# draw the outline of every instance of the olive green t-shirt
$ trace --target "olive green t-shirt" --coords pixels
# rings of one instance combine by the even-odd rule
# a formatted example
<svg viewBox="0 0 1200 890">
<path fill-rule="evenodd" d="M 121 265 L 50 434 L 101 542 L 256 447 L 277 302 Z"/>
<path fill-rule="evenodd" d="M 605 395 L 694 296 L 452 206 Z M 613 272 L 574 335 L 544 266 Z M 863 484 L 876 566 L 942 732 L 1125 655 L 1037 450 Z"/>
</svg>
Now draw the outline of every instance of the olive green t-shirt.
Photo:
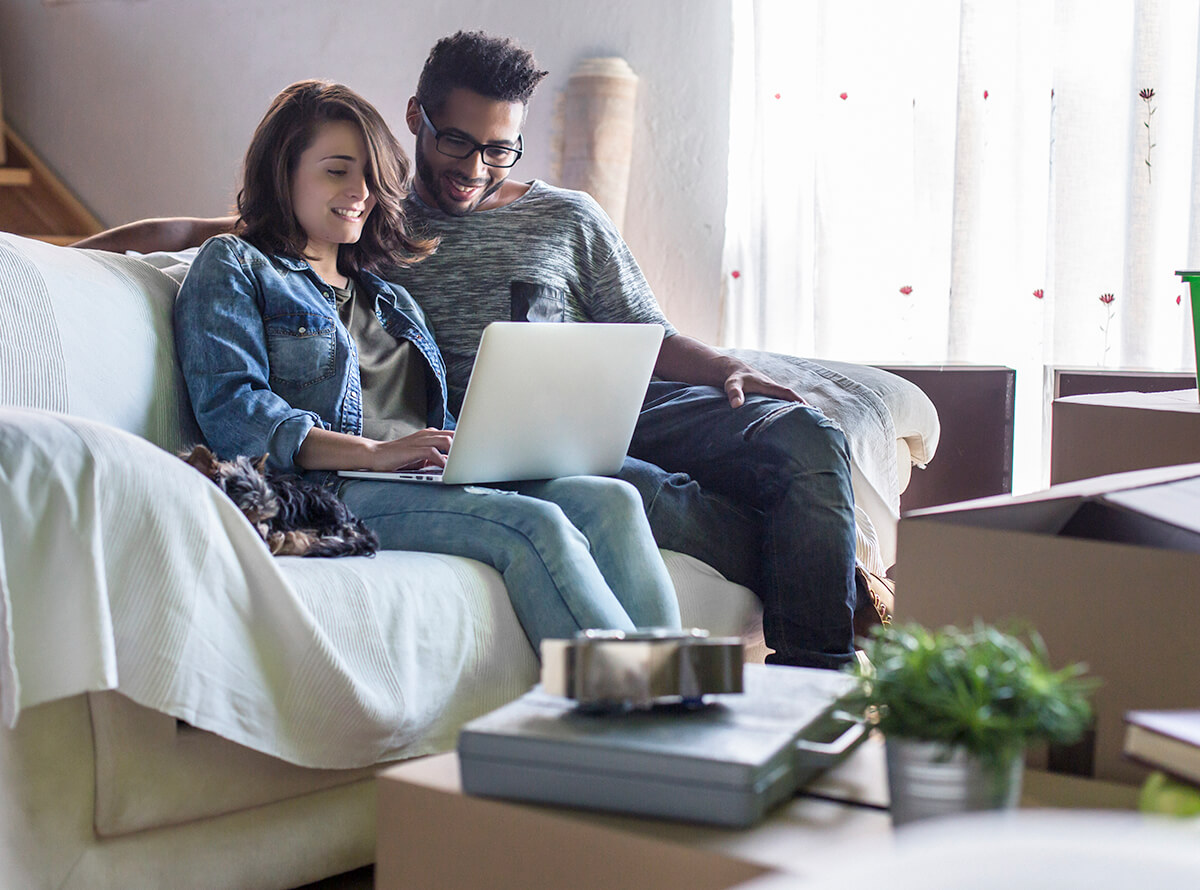
<svg viewBox="0 0 1200 890">
<path fill-rule="evenodd" d="M 355 342 L 358 353 L 362 391 L 363 433 L 365 437 L 381 441 L 397 439 L 427 427 L 428 407 L 425 362 L 416 347 L 409 340 L 399 340 L 388 333 L 377 319 L 369 295 L 350 278 L 346 288 L 334 288 L 339 316 Z"/>
</svg>

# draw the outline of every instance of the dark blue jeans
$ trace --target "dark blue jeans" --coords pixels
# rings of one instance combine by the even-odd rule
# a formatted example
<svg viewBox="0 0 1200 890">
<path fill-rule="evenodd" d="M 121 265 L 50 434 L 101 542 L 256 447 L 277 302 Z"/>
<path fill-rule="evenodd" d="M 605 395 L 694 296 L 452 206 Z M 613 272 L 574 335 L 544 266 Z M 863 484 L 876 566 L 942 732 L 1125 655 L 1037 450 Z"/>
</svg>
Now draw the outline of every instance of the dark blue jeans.
<svg viewBox="0 0 1200 890">
<path fill-rule="evenodd" d="M 840 428 L 814 408 L 753 395 L 740 407 L 732 410 L 722 389 L 655 381 L 649 387 L 626 463 L 620 475 L 640 490 L 658 545 L 697 557 L 755 591 L 763 603 L 765 640 L 774 651 L 769 662 L 828 668 L 841 667 L 853 657 L 852 619 L 855 603 L 855 528 L 849 452 Z"/>
</svg>

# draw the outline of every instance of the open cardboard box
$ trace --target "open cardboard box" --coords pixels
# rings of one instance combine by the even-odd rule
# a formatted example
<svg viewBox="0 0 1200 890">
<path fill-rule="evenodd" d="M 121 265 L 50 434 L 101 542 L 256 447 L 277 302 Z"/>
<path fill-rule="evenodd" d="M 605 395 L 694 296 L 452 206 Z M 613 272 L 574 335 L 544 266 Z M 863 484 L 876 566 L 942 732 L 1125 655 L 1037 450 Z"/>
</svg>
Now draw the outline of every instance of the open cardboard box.
<svg viewBox="0 0 1200 890">
<path fill-rule="evenodd" d="M 1054 666 L 1082 660 L 1104 684 L 1096 691 L 1095 776 L 1123 781 L 1141 782 L 1147 770 L 1122 758 L 1123 718 L 1126 710 L 1200 706 L 1200 463 L 1098 477 L 1060 485 L 1031 495 L 994 497 L 912 512 L 900 519 L 897 567 L 897 618 L 932 626 L 969 626 L 978 618 L 991 623 L 1035 628 L 1046 642 Z"/>
</svg>

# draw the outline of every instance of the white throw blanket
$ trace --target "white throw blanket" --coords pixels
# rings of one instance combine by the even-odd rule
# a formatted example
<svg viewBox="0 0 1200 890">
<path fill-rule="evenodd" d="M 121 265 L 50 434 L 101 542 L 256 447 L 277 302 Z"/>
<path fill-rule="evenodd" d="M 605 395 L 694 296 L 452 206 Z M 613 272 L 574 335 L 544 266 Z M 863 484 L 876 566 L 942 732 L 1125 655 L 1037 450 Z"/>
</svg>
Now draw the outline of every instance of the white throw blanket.
<svg viewBox="0 0 1200 890">
<path fill-rule="evenodd" d="M 314 560 L 274 559 L 242 514 L 214 485 L 182 461 L 136 436 L 91 421 L 30 409 L 0 408 L 0 714 L 10 728 L 23 708 L 81 692 L 117 688 L 136 702 L 303 766 L 356 767 L 413 753 L 411 726 L 429 724 L 429 709 L 444 707 L 444 690 L 431 702 L 421 689 L 400 688 L 413 647 L 395 645 L 405 618 L 371 601 L 371 585 L 343 575 L 332 590 L 326 572 L 288 572 L 286 567 Z M 471 632 L 447 616 L 439 652 L 453 660 L 472 647 L 455 636 Z M 409 560 L 441 561 L 445 572 L 456 572 L 453 559 L 425 554 L 403 554 Z M 433 673 L 445 669 L 436 653 L 419 653 Z M 374 569 L 375 559 L 336 560 Z M 423 567 L 419 584 L 430 584 L 429 570 Z"/>
</svg>

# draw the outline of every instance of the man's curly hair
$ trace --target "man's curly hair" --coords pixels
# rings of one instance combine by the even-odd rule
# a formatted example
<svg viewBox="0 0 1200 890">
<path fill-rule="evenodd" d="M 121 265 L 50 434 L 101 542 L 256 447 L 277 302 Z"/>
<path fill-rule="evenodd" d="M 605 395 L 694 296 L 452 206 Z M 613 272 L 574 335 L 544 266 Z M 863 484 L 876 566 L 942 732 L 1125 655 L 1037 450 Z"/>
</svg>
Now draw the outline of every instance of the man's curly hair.
<svg viewBox="0 0 1200 890">
<path fill-rule="evenodd" d="M 432 49 L 418 81 L 416 96 L 427 113 L 436 114 L 441 110 L 450 92 L 457 88 L 465 88 L 491 99 L 527 104 L 536 87 L 548 72 L 540 69 L 531 52 L 524 49 L 510 39 L 491 36 L 481 31 L 460 31 L 451 36 L 440 39 Z"/>
</svg>

